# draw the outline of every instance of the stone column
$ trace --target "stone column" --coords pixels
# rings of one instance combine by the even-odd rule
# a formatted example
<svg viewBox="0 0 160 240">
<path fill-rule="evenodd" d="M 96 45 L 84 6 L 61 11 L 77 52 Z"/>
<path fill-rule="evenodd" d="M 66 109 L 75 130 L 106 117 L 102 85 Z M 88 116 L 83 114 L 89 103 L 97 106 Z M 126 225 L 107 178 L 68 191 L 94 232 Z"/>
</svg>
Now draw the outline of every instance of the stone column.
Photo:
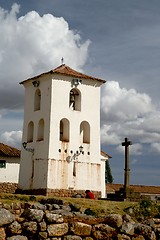
<svg viewBox="0 0 160 240">
<path fill-rule="evenodd" d="M 124 188 L 127 189 L 125 188 L 129 187 L 130 179 L 130 175 L 129 160 L 129 145 L 132 145 L 132 143 L 133 142 L 129 141 L 128 140 L 126 137 L 124 142 L 122 142 L 122 146 L 125 146 L 125 162 L 124 177 Z"/>
</svg>

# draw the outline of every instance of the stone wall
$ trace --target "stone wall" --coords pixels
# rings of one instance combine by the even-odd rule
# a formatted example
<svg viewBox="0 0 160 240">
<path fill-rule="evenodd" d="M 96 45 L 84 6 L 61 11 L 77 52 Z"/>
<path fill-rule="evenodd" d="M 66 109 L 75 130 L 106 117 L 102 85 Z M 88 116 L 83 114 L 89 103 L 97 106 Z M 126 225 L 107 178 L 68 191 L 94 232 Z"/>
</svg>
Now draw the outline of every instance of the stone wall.
<svg viewBox="0 0 160 240">
<path fill-rule="evenodd" d="M 52 196 L 57 197 L 72 197 L 78 195 L 82 195 L 80 196 L 85 197 L 85 190 L 77 190 L 67 189 L 69 190 L 65 189 L 41 189 L 25 190 L 23 191 L 19 189 L 17 189 L 16 193 L 31 195 L 42 195 L 50 197 Z M 100 198 L 101 196 L 101 192 L 99 191 L 92 191 L 94 194 L 96 199 Z"/>
<path fill-rule="evenodd" d="M 87 208 L 84 212 L 78 211 L 71 205 L 64 204 L 62 200 L 50 199 L 50 202 L 36 203 L 23 203 L 13 202 L 11 205 L 0 203 L 0 240 L 44 240 L 42 239 L 51 240 L 115 240 L 160 240 L 160 231 L 159 227 L 160 223 L 160 219 L 149 219 L 148 224 L 138 223 L 134 222 L 129 215 L 126 214 L 122 216 L 118 214 L 111 214 L 102 218 L 96 218 L 93 216 L 86 214 Z"/>
<path fill-rule="evenodd" d="M 78 195 L 76 194 L 83 196 L 84 198 L 85 194 L 85 191 L 83 190 L 76 190 L 68 189 L 70 190 L 62 189 L 39 189 L 27 190 L 21 191 L 23 190 L 18 189 L 18 184 L 14 183 L 4 182 L 5 183 L 0 183 L 0 194 L 3 193 L 11 193 L 9 194 L 17 193 L 31 195 L 42 195 L 50 197 L 50 196 L 59 197 L 72 197 Z M 94 194 L 96 199 L 100 198 L 101 196 L 101 192 L 99 191 L 93 191 Z"/>
<path fill-rule="evenodd" d="M 0 194 L 3 193 L 11 193 L 11 194 L 16 192 L 18 185 L 19 184 L 14 183 L 2 182 L 4 183 L 0 183 Z"/>
</svg>

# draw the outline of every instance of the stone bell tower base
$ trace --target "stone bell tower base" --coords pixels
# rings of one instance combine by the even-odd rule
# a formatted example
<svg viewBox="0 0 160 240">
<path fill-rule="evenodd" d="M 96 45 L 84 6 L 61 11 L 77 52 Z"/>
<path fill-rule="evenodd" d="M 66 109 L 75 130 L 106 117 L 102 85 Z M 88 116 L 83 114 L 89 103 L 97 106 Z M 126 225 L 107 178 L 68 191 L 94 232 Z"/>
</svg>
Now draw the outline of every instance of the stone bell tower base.
<svg viewBox="0 0 160 240">
<path fill-rule="evenodd" d="M 82 195 L 80 196 L 85 197 L 85 191 L 83 190 L 63 189 L 41 189 L 25 190 L 17 189 L 16 192 L 18 194 L 35 195 L 41 195 L 49 197 L 72 197 L 76 195 Z M 92 191 L 94 194 L 96 199 L 101 198 L 101 192 L 99 191 Z"/>
</svg>

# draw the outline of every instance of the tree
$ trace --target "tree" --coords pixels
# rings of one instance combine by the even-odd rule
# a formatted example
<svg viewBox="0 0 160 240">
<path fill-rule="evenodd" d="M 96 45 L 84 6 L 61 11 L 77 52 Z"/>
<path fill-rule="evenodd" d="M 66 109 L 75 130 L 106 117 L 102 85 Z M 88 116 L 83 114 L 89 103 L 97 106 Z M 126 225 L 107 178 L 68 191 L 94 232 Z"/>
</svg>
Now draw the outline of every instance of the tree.
<svg viewBox="0 0 160 240">
<path fill-rule="evenodd" d="M 113 177 L 111 172 L 110 165 L 108 160 L 106 160 L 105 165 L 105 182 L 108 183 L 112 183 L 113 181 Z"/>
</svg>

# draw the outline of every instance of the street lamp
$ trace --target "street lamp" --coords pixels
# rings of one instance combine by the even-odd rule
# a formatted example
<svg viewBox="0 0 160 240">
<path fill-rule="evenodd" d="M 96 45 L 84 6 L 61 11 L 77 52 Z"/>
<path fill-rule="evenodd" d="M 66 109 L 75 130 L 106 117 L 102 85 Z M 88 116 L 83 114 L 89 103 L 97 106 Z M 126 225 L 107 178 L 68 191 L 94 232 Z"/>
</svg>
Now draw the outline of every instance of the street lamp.
<svg viewBox="0 0 160 240">
<path fill-rule="evenodd" d="M 32 148 L 27 148 L 27 142 L 23 142 L 22 145 L 23 147 L 26 151 L 34 153 L 34 149 Z"/>
<path fill-rule="evenodd" d="M 73 154 L 73 156 L 68 156 L 66 159 L 68 163 L 69 163 L 74 160 L 77 160 L 79 155 L 82 154 L 83 154 L 83 148 L 82 144 L 79 148 L 79 153 L 78 151 Z"/>
</svg>

